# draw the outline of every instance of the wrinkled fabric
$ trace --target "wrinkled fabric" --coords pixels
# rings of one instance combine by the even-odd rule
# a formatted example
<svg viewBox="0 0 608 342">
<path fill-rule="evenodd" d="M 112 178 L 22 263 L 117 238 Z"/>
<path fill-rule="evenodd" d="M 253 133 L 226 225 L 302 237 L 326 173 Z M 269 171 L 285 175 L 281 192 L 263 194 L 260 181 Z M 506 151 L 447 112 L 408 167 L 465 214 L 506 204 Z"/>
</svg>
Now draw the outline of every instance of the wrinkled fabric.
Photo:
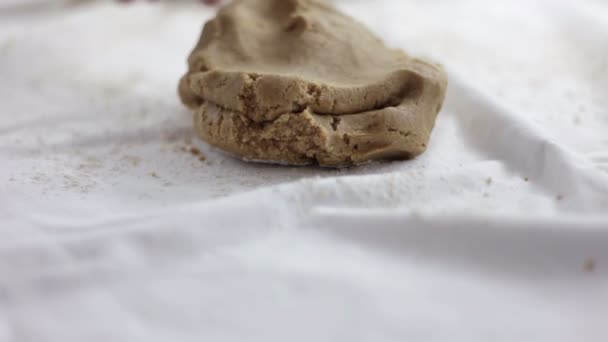
<svg viewBox="0 0 608 342">
<path fill-rule="evenodd" d="M 335 5 L 365 23 L 391 45 L 442 63 L 449 72 L 448 95 L 426 153 L 415 160 L 372 164 L 350 169 L 297 168 L 245 163 L 218 152 L 195 137 L 190 115 L 176 97 L 177 80 L 186 68 L 185 59 L 212 9 L 168 2 L 125 6 L 104 2 L 65 9 L 0 14 L 0 341 L 539 341 L 605 341 L 608 337 L 608 20 L 608 5 L 603 1 L 352 1 L 342 0 Z"/>
</svg>

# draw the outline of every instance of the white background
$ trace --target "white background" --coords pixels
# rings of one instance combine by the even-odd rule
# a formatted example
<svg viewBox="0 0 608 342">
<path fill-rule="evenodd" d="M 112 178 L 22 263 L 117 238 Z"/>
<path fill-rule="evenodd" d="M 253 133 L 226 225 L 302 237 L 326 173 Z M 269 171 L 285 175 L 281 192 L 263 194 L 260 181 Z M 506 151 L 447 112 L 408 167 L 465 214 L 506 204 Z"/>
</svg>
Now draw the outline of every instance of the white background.
<svg viewBox="0 0 608 342">
<path fill-rule="evenodd" d="M 189 112 L 179 103 L 175 87 L 204 21 L 214 14 L 207 8 L 167 2 L 121 6 L 108 2 L 62 10 L 0 12 L 0 21 L 0 341 L 546 341 L 605 341 L 608 337 L 608 133 L 608 5 L 603 1 L 343 1 L 336 5 L 368 25 L 391 45 L 444 64 L 450 76 L 449 94 L 426 153 L 417 160 L 374 164 L 343 170 L 281 167 L 243 163 L 223 155 L 194 137 Z M 202 150 L 204 162 L 188 151 L 192 146 Z"/>
</svg>

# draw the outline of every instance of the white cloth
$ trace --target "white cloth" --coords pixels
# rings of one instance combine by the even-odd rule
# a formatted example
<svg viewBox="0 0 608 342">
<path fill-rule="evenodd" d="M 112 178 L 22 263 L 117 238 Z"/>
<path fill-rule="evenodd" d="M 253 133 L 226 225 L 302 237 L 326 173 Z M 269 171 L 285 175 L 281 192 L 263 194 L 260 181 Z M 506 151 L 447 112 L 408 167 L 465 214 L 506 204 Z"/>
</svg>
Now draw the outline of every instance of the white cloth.
<svg viewBox="0 0 608 342">
<path fill-rule="evenodd" d="M 427 152 L 416 160 L 374 164 L 346 170 L 282 167 L 244 163 L 223 155 L 194 137 L 190 116 L 176 97 L 176 82 L 185 69 L 185 59 L 212 10 L 167 2 L 121 6 L 106 2 L 59 11 L 0 15 L 0 341 L 579 341 L 598 342 L 608 340 L 608 21 L 606 1 L 485 1 L 337 1 L 337 5 L 367 24 L 391 45 L 445 64 L 451 78 L 446 105 L 440 115 Z M 192 145 L 200 149 L 207 160 L 187 151 Z"/>
</svg>

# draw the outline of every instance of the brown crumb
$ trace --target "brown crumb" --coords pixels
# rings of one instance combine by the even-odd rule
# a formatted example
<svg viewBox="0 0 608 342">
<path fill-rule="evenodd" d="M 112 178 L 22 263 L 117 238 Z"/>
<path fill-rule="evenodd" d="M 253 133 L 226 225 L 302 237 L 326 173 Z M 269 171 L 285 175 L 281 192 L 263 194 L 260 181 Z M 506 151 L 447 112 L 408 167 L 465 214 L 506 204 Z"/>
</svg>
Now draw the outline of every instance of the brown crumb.
<svg viewBox="0 0 608 342">
<path fill-rule="evenodd" d="M 189 151 L 192 155 L 197 156 L 201 155 L 201 151 L 197 148 L 193 146 L 189 148 Z"/>
<path fill-rule="evenodd" d="M 493 182 L 493 181 L 492 177 L 488 177 L 486 180 L 486 183 L 488 186 L 492 184 Z"/>
<path fill-rule="evenodd" d="M 529 178 L 527 177 L 525 177 L 524 180 L 525 182 L 529 182 Z"/>
<path fill-rule="evenodd" d="M 564 195 L 560 194 L 556 196 L 556 200 L 558 201 L 562 201 L 564 199 Z"/>
<path fill-rule="evenodd" d="M 131 155 L 125 155 L 121 157 L 121 161 L 129 163 L 134 167 L 136 167 L 140 164 L 141 160 L 139 157 Z"/>
<path fill-rule="evenodd" d="M 596 262 L 595 260 L 590 258 L 584 264 L 584 269 L 585 271 L 590 273 L 595 271 L 596 267 Z"/>
<path fill-rule="evenodd" d="M 150 175 L 151 176 L 155 178 L 160 178 L 156 172 L 151 172 Z"/>
<path fill-rule="evenodd" d="M 176 142 L 179 138 L 179 136 L 178 135 L 174 133 L 169 133 L 171 134 L 167 134 L 164 138 L 167 143 L 172 143 Z"/>
<path fill-rule="evenodd" d="M 200 162 L 201 161 L 202 162 L 206 161 L 206 157 L 202 155 L 199 157 Z"/>
</svg>

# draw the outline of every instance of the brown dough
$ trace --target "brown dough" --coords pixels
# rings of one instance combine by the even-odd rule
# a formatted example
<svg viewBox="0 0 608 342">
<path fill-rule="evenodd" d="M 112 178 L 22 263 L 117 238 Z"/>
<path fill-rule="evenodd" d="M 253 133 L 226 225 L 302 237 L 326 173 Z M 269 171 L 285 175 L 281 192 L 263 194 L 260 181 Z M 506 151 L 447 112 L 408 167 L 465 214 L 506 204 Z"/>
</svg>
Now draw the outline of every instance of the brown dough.
<svg viewBox="0 0 608 342">
<path fill-rule="evenodd" d="M 189 71 L 180 82 L 179 92 L 183 102 L 195 112 L 195 123 L 198 133 L 208 142 L 244 159 L 292 164 L 318 163 L 325 166 L 346 166 L 378 159 L 411 158 L 424 152 L 445 95 L 447 76 L 441 67 L 410 57 L 401 51 L 388 48 L 362 25 L 342 14 L 321 0 L 236 0 L 219 11 L 218 16 L 206 24 L 199 42 L 189 58 Z"/>
</svg>

